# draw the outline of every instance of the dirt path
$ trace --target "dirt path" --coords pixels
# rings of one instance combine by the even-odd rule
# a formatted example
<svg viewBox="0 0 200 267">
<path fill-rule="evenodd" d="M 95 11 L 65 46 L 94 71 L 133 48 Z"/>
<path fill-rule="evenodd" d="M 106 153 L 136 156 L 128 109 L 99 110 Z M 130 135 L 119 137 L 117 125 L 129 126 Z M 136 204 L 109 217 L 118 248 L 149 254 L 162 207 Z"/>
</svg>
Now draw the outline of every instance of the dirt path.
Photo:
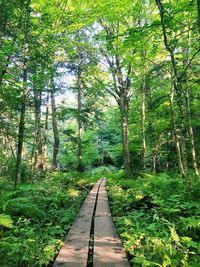
<svg viewBox="0 0 200 267">
<path fill-rule="evenodd" d="M 123 250 L 121 242 L 116 232 L 112 219 L 109 207 L 106 189 L 105 186 L 105 179 L 100 179 L 93 187 L 84 202 L 77 217 L 72 226 L 56 259 L 53 266 L 54 267 L 62 266 L 63 267 L 113 267 L 126 267 L 130 266 L 126 258 L 126 256 Z"/>
</svg>

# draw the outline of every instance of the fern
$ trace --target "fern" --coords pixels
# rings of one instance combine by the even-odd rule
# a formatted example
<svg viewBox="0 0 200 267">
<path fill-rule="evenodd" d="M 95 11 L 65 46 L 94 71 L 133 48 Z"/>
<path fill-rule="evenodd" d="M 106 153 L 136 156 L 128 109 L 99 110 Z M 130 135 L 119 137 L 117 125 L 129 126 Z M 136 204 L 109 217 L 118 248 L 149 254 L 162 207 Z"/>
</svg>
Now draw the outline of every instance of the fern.
<svg viewBox="0 0 200 267">
<path fill-rule="evenodd" d="M 187 229 L 189 228 L 191 229 L 200 228 L 200 220 L 199 216 L 190 216 L 192 217 L 185 218 L 181 217 L 180 220 L 184 223 L 184 227 Z"/>
<path fill-rule="evenodd" d="M 2 214 L 0 214 L 0 226 L 2 226 L 8 228 L 12 228 L 13 226 L 13 222 L 12 218 L 8 215 Z"/>
</svg>

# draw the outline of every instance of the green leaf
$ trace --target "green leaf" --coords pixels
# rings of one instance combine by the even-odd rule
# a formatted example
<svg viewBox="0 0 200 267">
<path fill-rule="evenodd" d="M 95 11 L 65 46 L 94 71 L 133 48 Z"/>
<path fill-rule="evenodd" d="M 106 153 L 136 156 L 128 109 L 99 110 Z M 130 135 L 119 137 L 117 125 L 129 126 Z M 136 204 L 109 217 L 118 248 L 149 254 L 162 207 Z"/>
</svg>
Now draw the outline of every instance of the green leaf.
<svg viewBox="0 0 200 267">
<path fill-rule="evenodd" d="M 12 218 L 8 215 L 2 214 L 0 214 L 0 226 L 2 226 L 8 228 L 12 228 L 13 226 L 13 222 Z"/>
</svg>

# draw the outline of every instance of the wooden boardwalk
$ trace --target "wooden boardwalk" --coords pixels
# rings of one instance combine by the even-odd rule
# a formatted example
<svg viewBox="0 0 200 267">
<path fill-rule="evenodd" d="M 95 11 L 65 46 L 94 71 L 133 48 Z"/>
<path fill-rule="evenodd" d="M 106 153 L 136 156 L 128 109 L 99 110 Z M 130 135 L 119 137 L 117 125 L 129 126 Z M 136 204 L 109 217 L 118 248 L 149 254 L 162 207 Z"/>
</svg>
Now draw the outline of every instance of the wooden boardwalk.
<svg viewBox="0 0 200 267">
<path fill-rule="evenodd" d="M 109 207 L 106 189 L 105 186 L 105 179 L 100 179 L 93 187 L 84 202 L 76 219 L 73 224 L 55 261 L 53 267 L 63 266 L 64 267 L 85 267 L 89 266 L 98 267 L 126 267 L 130 266 L 127 259 L 120 240 L 116 232 L 112 219 Z M 87 260 L 89 256 L 91 259 Z"/>
</svg>

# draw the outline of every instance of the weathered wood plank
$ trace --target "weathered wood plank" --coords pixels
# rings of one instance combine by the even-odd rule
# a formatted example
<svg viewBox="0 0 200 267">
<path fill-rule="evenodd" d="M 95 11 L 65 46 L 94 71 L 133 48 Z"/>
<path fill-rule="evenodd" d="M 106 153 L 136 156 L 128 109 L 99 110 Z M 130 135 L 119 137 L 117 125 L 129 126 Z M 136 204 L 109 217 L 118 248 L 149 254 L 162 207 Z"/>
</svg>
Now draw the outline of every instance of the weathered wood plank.
<svg viewBox="0 0 200 267">
<path fill-rule="evenodd" d="M 92 220 L 95 204 L 98 188 L 102 180 L 101 178 L 94 186 L 88 195 L 83 204 L 81 208 L 78 216 L 73 224 L 71 228 L 57 257 L 54 263 L 53 267 L 59 267 L 57 266 L 68 267 L 83 267 L 87 266 L 88 253 L 89 247 L 90 232 Z"/>
<path fill-rule="evenodd" d="M 124 251 L 120 240 L 118 236 L 114 225 L 112 219 L 109 207 L 106 189 L 105 186 L 105 179 L 101 184 L 99 191 L 94 224 L 94 248 L 93 267 L 130 267 Z"/>
</svg>

